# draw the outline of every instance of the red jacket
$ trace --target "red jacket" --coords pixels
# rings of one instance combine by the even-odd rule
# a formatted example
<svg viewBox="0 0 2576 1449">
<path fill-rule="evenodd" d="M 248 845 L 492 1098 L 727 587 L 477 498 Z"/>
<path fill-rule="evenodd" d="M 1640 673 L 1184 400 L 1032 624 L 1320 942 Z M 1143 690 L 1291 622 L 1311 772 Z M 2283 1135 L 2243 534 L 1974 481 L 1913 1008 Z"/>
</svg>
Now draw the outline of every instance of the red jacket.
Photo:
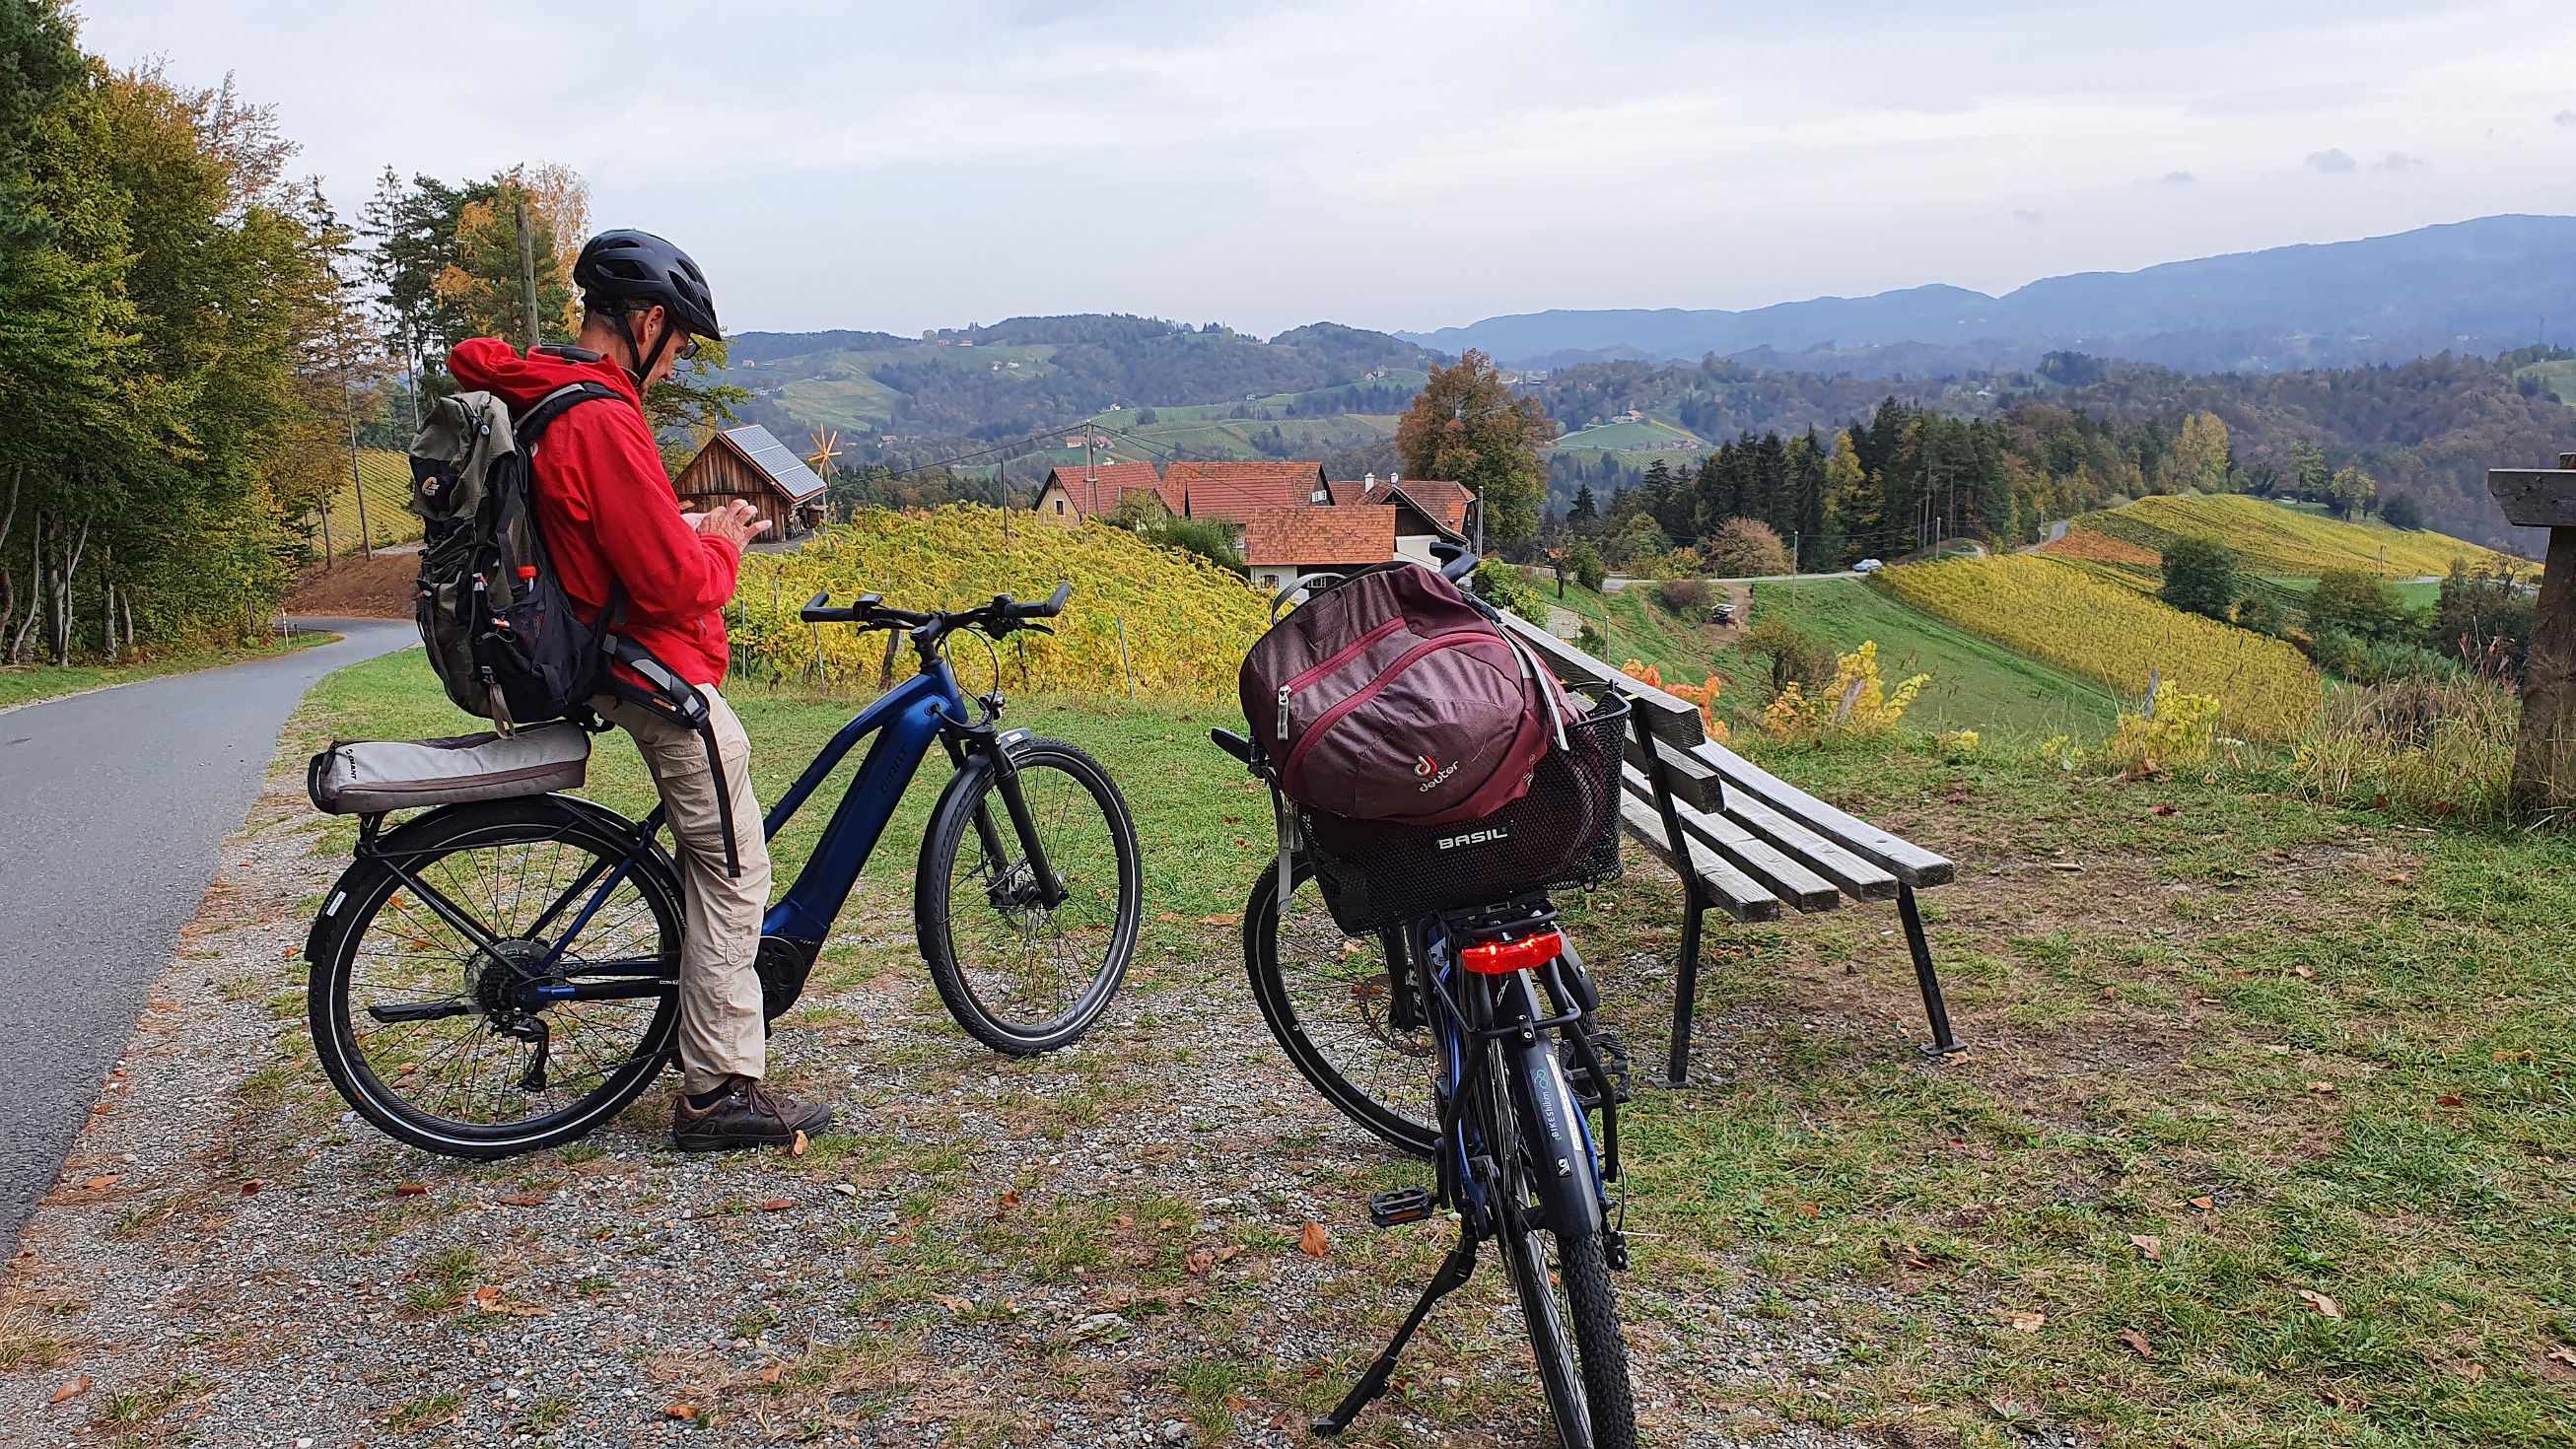
<svg viewBox="0 0 2576 1449">
<path fill-rule="evenodd" d="M 532 461 L 537 522 L 565 592 L 588 618 L 605 608 L 612 584 L 622 583 L 628 599 L 622 631 L 694 686 L 715 687 L 723 681 L 729 652 L 721 611 L 735 593 L 741 550 L 729 541 L 698 534 L 686 522 L 628 374 L 611 360 L 580 363 L 538 351 L 522 355 L 500 339 L 474 338 L 457 345 L 448 366 L 461 388 L 491 392 L 519 411 L 564 385 L 585 381 L 606 383 L 625 401 L 587 401 L 561 414 L 542 434 Z"/>
</svg>

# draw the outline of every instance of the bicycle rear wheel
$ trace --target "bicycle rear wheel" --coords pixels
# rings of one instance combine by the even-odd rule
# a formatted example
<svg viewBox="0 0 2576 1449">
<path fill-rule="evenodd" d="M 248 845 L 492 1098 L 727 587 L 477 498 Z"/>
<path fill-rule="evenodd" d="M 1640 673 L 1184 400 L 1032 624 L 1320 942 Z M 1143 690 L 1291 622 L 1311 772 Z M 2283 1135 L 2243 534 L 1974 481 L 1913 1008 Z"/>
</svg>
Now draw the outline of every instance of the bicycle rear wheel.
<svg viewBox="0 0 2576 1449">
<path fill-rule="evenodd" d="M 1484 1120 L 1499 1177 L 1496 1208 L 1504 1254 L 1560 1441 L 1569 1449 L 1633 1449 L 1637 1442 L 1627 1358 L 1603 1240 L 1596 1231 L 1564 1232 L 1550 1219 L 1535 1191 L 1537 1166 L 1529 1149 L 1539 1135 L 1527 1129 L 1529 1092 L 1555 1089 L 1548 1083 L 1512 1080 L 1509 1056 L 1498 1042 L 1484 1048 L 1490 1090 Z M 1545 1056 L 1542 1070 L 1561 1073 L 1552 1052 Z"/>
<path fill-rule="evenodd" d="M 335 1088 L 368 1121 L 406 1145 L 454 1157 L 486 1160 L 558 1145 L 603 1124 L 646 1089 L 669 1056 L 677 1021 L 677 967 L 683 919 L 679 889 L 666 860 L 650 849 L 632 855 L 609 816 L 555 796 L 464 805 L 425 816 L 387 834 L 335 884 L 309 950 L 308 1011 L 316 1053 Z M 575 991 L 604 999 L 564 1000 Z"/>
<path fill-rule="evenodd" d="M 1066 1046 L 1087 1031 L 1108 1008 L 1133 957 L 1141 914 L 1140 864 L 1134 827 L 1122 797 L 1104 768 L 1079 748 L 1061 741 L 1023 737 L 1010 750 L 1037 849 L 1063 892 L 1051 908 L 989 759 L 972 757 L 947 786 L 926 835 L 915 878 L 918 945 L 944 1003 L 961 1026 L 987 1046 L 1010 1055 L 1030 1055 Z"/>
<path fill-rule="evenodd" d="M 1354 938 L 1333 923 L 1305 861 L 1294 862 L 1289 906 L 1284 915 L 1277 909 L 1277 869 L 1265 869 L 1253 887 L 1243 914 L 1244 951 L 1251 988 L 1270 1031 L 1299 1072 L 1337 1109 L 1379 1138 L 1416 1157 L 1431 1159 L 1440 1140 L 1432 1093 L 1436 1073 L 1435 1042 L 1416 1014 L 1399 1019 L 1396 991 L 1416 989 L 1407 972 L 1389 972 L 1404 946 L 1394 931 Z"/>
</svg>

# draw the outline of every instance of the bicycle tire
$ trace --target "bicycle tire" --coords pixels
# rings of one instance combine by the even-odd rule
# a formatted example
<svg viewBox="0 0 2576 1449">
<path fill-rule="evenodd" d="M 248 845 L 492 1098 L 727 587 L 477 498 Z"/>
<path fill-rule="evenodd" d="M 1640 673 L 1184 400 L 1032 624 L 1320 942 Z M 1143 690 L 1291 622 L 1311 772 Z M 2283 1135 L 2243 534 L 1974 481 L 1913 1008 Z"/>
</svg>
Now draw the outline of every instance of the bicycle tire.
<svg viewBox="0 0 2576 1449">
<path fill-rule="evenodd" d="M 982 756 L 971 757 L 946 786 L 926 832 L 914 882 L 916 931 L 922 956 L 945 1006 L 961 1027 L 983 1044 L 1010 1056 L 1029 1056 L 1061 1048 L 1080 1038 L 1107 1011 L 1132 960 L 1141 922 L 1140 857 L 1132 819 L 1114 781 L 1097 761 L 1074 745 L 1054 739 L 1024 738 L 1009 746 L 1032 819 L 1041 831 L 1062 820 L 1074 797 L 1059 790 L 1055 801 L 1042 804 L 1032 783 L 1055 774 L 1097 806 L 1106 829 L 1105 840 L 1043 839 L 1050 866 L 1074 893 L 1053 910 L 1027 902 L 1005 906 L 997 896 L 1026 861 L 985 861 L 980 838 L 973 846 L 981 866 L 967 878 L 984 880 L 986 888 L 968 920 L 1004 939 L 1016 923 L 1024 945 L 1039 912 L 1060 945 L 1066 908 L 1114 900 L 1107 932 L 1076 920 L 1077 933 L 1101 936 L 1102 948 L 1084 983 L 1062 1010 L 1032 1021 L 1002 1016 L 998 990 L 975 981 L 961 959 L 956 868 L 974 833 L 977 813 L 995 802 L 988 817 L 1007 850 L 1017 845 L 1015 827 L 998 804 L 993 763 Z M 1106 886 L 1097 877 L 1104 863 L 1116 874 Z M 1024 978 L 1038 974 L 1033 955 Z"/>
<path fill-rule="evenodd" d="M 1245 903 L 1242 927 L 1246 968 L 1255 1001 L 1270 1032 L 1301 1076 L 1340 1112 L 1379 1139 L 1416 1158 L 1430 1160 L 1437 1152 L 1440 1139 L 1437 1121 L 1430 1119 L 1432 1077 L 1426 1070 L 1411 1083 L 1409 1097 L 1420 1117 L 1386 1100 L 1395 1094 L 1391 1084 L 1383 1097 L 1353 1080 L 1335 1059 L 1342 1054 L 1316 1040 L 1284 974 L 1279 946 L 1276 864 L 1262 871 Z M 1291 895 L 1313 880 L 1312 868 L 1301 857 L 1292 864 Z M 1380 933 L 1380 951 L 1396 950 L 1390 933 Z M 1388 1028 L 1364 1021 L 1364 1033 L 1381 1035 Z"/>
<path fill-rule="evenodd" d="M 1500 1043 L 1488 1045 L 1490 1146 L 1501 1178 L 1497 1217 L 1506 1264 L 1521 1309 L 1551 1415 L 1565 1449 L 1634 1449 L 1637 1443 L 1630 1376 L 1604 1244 L 1597 1232 L 1563 1233 L 1552 1223 L 1534 1224 L 1530 1174 L 1536 1170 L 1520 1146 L 1534 1137 L 1521 1129 L 1520 1115 L 1529 1111 L 1527 1095 L 1541 1085 L 1511 1083 Z M 1508 1101 L 1492 1102 L 1494 1093 L 1506 1094 Z M 1553 1271 L 1547 1244 L 1555 1243 Z"/>
<path fill-rule="evenodd" d="M 381 860 L 359 859 L 333 885 L 308 948 L 307 1008 L 315 1052 L 331 1084 L 360 1116 L 396 1140 L 426 1152 L 487 1161 L 571 1142 L 609 1120 L 645 1091 L 672 1055 L 677 1025 L 677 965 L 684 915 L 676 874 L 658 849 L 635 855 L 619 891 L 633 890 L 633 900 L 618 913 L 627 922 L 640 910 L 649 922 L 649 949 L 671 972 L 630 1050 L 603 1062 L 599 1083 L 561 1106 L 514 1122 L 474 1122 L 427 1109 L 396 1085 L 404 1076 L 428 1076 L 415 1056 L 412 1071 L 385 1076 L 400 1043 L 373 1050 L 374 1039 L 394 1028 L 382 1019 L 362 1037 L 356 1017 L 379 1009 L 351 1003 L 366 984 L 356 979 L 379 922 L 417 967 L 405 992 L 436 991 L 451 956 L 464 974 L 449 1001 L 463 1003 L 489 964 L 480 950 L 460 957 L 453 947 L 466 939 L 444 921 L 397 898 L 404 882 Z M 597 861 L 625 857 L 632 837 L 620 838 L 606 811 L 561 797 L 541 796 L 458 805 L 420 818 L 380 838 L 379 851 L 400 853 L 417 880 L 469 851 L 540 845 L 567 845 Z M 478 1029 L 493 1041 L 506 1041 L 481 1009 L 438 1017 L 476 1025 L 427 1035 L 453 1054 Z M 562 1002 L 538 1014 L 574 1028 L 548 1035 L 571 1047 L 592 1016 Z M 510 909 L 519 912 L 529 893 L 514 884 Z M 453 936 L 446 951 L 432 949 L 442 928 Z M 492 898 L 496 915 L 502 882 L 495 877 Z M 619 955 L 644 956 L 643 941 Z M 469 1060 L 479 1065 L 485 1046 L 478 1043 Z M 511 1048 L 504 1048 L 498 1067 L 509 1067 Z M 592 938 L 614 947 L 605 929 Z"/>
</svg>

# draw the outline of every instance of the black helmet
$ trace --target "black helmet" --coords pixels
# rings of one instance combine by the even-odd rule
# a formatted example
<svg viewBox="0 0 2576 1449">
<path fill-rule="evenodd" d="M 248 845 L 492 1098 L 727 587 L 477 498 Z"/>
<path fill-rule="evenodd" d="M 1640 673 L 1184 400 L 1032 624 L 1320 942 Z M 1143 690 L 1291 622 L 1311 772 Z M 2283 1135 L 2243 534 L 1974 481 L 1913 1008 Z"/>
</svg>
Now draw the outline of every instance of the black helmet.
<svg viewBox="0 0 2576 1449">
<path fill-rule="evenodd" d="M 597 311 L 621 313 L 637 305 L 661 304 L 681 329 L 696 337 L 720 338 L 721 330 L 704 273 L 687 254 L 660 236 L 638 230 L 620 229 L 601 232 L 586 242 L 575 265 L 572 279 L 583 295 L 585 306 Z"/>
</svg>

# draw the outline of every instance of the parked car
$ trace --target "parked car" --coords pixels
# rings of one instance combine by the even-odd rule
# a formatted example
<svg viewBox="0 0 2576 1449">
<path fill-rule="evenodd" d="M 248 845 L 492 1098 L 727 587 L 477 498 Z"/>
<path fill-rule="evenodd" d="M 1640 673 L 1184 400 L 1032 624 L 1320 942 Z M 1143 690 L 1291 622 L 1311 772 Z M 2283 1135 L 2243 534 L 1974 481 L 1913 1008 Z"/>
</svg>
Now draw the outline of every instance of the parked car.
<svg viewBox="0 0 2576 1449">
<path fill-rule="evenodd" d="M 1853 572 L 1866 575 L 1881 570 L 1885 566 L 1882 560 L 1874 558 L 1866 558 L 1853 565 Z"/>
<path fill-rule="evenodd" d="M 1735 617 L 1735 605 L 1730 602 L 1721 602 L 1714 605 L 1711 610 L 1711 622 L 1722 625 L 1732 624 Z"/>
</svg>

